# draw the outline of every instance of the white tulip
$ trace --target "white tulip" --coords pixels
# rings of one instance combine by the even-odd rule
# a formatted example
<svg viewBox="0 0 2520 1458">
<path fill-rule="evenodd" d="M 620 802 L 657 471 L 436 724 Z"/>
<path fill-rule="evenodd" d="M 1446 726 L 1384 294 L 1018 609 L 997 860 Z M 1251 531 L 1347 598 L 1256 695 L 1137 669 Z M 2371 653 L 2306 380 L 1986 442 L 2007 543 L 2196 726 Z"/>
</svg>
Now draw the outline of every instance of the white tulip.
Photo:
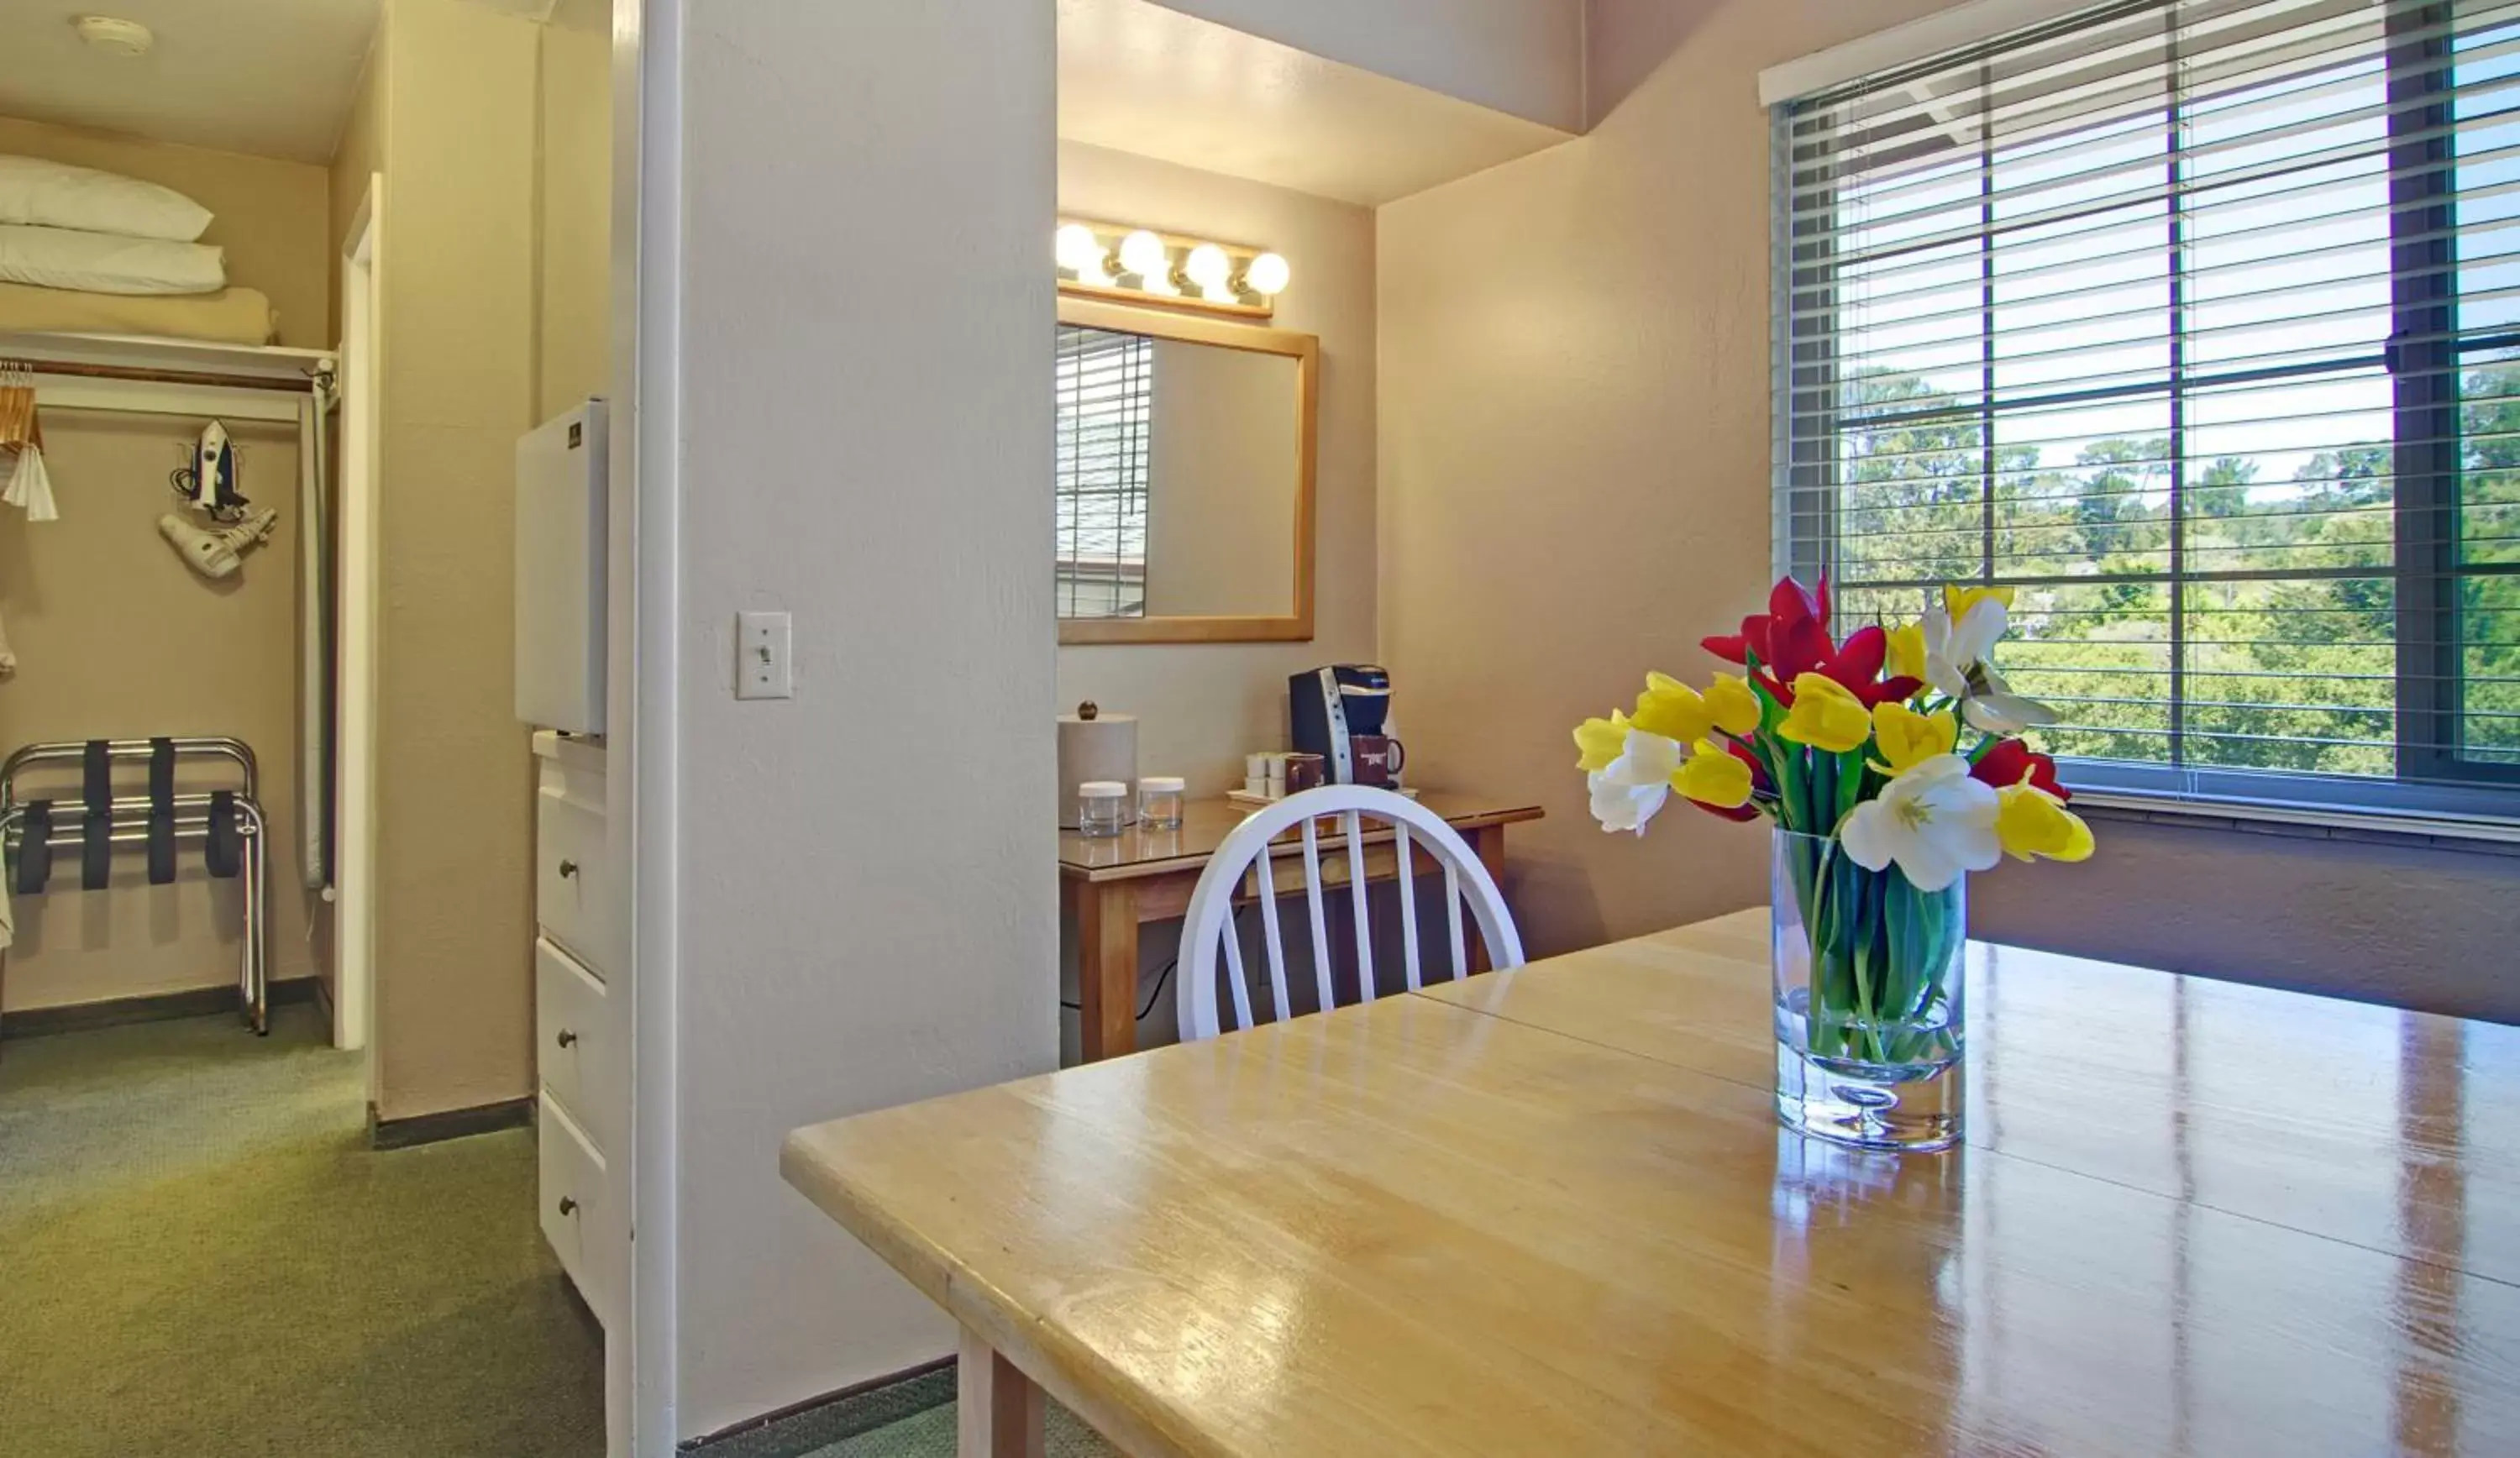
<svg viewBox="0 0 2520 1458">
<path fill-rule="evenodd" d="M 1955 623 L 1940 600 L 1930 603 L 1921 621 L 1926 653 L 1926 679 L 1939 692 L 1956 699 L 1969 695 L 1972 674 L 1983 669 L 1995 646 L 2008 627 L 2008 611 L 2001 599 L 1985 597 L 1978 600 Z"/>
<path fill-rule="evenodd" d="M 2010 691 L 1991 664 L 1993 649 L 2008 630 L 2008 609 L 1999 598 L 1982 596 L 1955 623 L 1940 600 L 1929 605 L 1920 623 L 1926 651 L 1925 679 L 1937 691 L 1961 703 L 1962 716 L 1972 727 L 1990 733 L 2010 734 L 2055 723 L 2058 716 L 2051 708 Z"/>
<path fill-rule="evenodd" d="M 1995 827 L 2001 798 L 1994 788 L 1970 777 L 1968 762 L 1956 753 L 1929 757 L 1888 781 L 1876 798 L 1857 804 L 1839 830 L 1843 851 L 1860 865 L 1877 872 L 1895 862 L 1918 891 L 1937 892 L 1949 887 L 1962 872 L 1992 869 L 2003 855 Z"/>
<path fill-rule="evenodd" d="M 1662 809 L 1668 798 L 1673 775 L 1681 765 L 1682 747 L 1675 739 L 1642 730 L 1629 729 L 1621 755 L 1602 770 L 1588 774 L 1592 813 L 1605 831 L 1628 831 L 1642 836 L 1646 823 Z"/>
<path fill-rule="evenodd" d="M 2056 711 L 2041 702 L 2009 692 L 2002 678 L 1987 670 L 1981 680 L 1983 686 L 1962 702 L 1962 715 L 1971 726 L 1983 731 L 2001 735 L 2015 735 L 2027 729 L 2054 724 L 2058 717 Z"/>
</svg>

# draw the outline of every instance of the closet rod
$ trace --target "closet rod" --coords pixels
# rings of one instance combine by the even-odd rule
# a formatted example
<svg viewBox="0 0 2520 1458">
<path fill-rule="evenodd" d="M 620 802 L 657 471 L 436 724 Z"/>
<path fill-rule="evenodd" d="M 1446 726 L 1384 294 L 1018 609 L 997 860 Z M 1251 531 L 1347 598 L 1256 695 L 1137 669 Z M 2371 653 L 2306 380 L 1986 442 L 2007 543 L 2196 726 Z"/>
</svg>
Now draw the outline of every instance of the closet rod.
<svg viewBox="0 0 2520 1458">
<path fill-rule="evenodd" d="M 264 376 L 226 375 L 63 362 L 58 363 L 30 359 L 18 361 L 37 375 L 210 387 L 304 392 L 314 389 L 319 376 L 312 374 L 296 379 Z"/>
</svg>

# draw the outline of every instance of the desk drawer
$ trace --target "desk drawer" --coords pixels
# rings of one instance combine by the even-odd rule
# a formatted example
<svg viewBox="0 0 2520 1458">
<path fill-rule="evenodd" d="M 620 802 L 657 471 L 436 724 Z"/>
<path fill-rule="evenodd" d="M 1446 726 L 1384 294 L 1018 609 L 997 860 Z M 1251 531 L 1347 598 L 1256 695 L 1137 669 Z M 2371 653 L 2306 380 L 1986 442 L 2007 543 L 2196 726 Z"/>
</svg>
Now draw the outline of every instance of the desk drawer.
<svg viewBox="0 0 2520 1458">
<path fill-rule="evenodd" d="M 604 983 L 548 938 L 538 940 L 535 947 L 537 1065 L 542 1083 L 564 1103 L 599 1154 L 616 1158 L 624 1147 L 628 1098 L 627 1063 L 616 1007 Z"/>
<path fill-rule="evenodd" d="M 537 887 L 536 917 L 544 935 L 575 955 L 588 972 L 602 980 L 615 971 L 612 945 L 613 879 L 608 857 L 606 821 L 601 805 L 547 782 L 537 793 Z"/>
<path fill-rule="evenodd" d="M 612 1319 L 615 1282 L 624 1265 L 615 1232 L 620 1227 L 610 1208 L 607 1166 L 561 1102 L 546 1090 L 540 1101 L 538 1141 L 540 1224 L 560 1262 L 598 1318 L 608 1326 Z"/>
</svg>

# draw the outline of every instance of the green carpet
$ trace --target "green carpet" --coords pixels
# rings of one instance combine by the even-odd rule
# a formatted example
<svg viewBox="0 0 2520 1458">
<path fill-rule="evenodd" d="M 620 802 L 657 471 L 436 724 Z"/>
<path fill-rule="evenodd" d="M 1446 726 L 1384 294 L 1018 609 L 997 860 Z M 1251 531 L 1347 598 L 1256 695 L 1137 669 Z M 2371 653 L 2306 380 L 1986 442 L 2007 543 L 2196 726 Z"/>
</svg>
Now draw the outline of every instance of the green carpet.
<svg viewBox="0 0 2520 1458">
<path fill-rule="evenodd" d="M 700 1445 L 705 1458 L 954 1458 L 957 1443 L 954 1370 L 949 1366 L 824 1404 L 743 1433 Z M 1049 1458 L 1118 1458 L 1114 1449 L 1054 1400 L 1046 1412 L 1045 1449 Z"/>
<path fill-rule="evenodd" d="M 806 1458 L 950 1458 L 957 1452 L 956 1409 L 951 1401 L 914 1416 L 809 1452 Z M 1045 1449 L 1050 1458 L 1107 1458 L 1115 1451 L 1062 1408 L 1053 1402 L 1046 1416 Z"/>
<path fill-rule="evenodd" d="M 254 1039 L 226 1016 L 12 1039 L 0 1052 L 0 1451 L 54 1458 L 217 1455 L 297 1458 L 591 1458 L 603 1452 L 601 1336 L 570 1295 L 535 1225 L 535 1153 L 530 1130 L 509 1130 L 382 1154 L 367 1148 L 363 1058 L 330 1049 L 315 1007 L 279 1007 L 270 1038 Z"/>
</svg>

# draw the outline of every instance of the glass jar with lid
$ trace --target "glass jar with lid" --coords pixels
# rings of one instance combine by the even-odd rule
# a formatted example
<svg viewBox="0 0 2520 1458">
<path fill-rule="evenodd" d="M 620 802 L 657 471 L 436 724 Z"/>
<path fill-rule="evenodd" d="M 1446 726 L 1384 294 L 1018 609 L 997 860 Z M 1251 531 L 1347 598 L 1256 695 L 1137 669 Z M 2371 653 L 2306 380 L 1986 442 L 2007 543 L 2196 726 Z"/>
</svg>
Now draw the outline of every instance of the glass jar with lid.
<svg viewBox="0 0 2520 1458">
<path fill-rule="evenodd" d="M 1145 828 L 1162 831 L 1178 830 L 1182 823 L 1187 781 L 1177 776 L 1146 776 L 1139 781 L 1139 818 Z"/>
<path fill-rule="evenodd" d="M 1078 787 L 1080 835 L 1090 838 L 1112 838 L 1120 834 L 1128 817 L 1128 785 L 1119 781 L 1083 781 Z"/>
</svg>

